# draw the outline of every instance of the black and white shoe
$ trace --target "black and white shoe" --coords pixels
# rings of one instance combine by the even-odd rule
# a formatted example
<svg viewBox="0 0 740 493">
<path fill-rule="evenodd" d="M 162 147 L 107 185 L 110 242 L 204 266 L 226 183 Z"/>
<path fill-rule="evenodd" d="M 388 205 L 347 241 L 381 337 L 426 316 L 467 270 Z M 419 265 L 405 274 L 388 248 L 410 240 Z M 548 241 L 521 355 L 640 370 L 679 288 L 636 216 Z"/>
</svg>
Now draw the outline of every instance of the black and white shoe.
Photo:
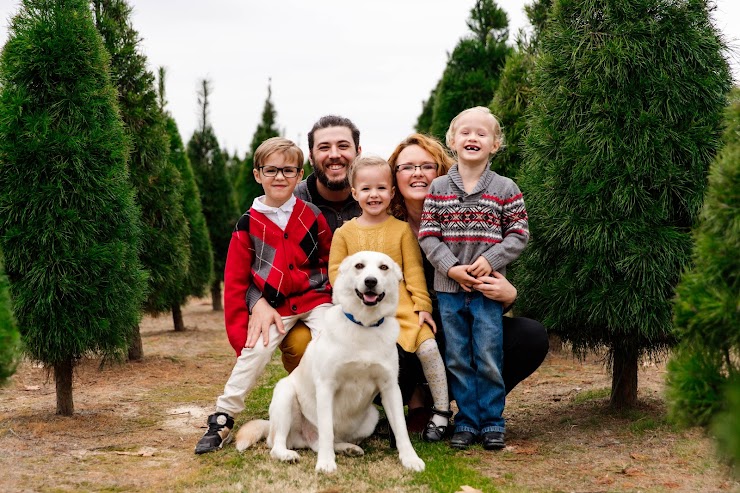
<svg viewBox="0 0 740 493">
<path fill-rule="evenodd" d="M 225 413 L 218 412 L 209 416 L 207 421 L 208 429 L 196 445 L 195 450 L 195 454 L 202 454 L 221 449 L 223 445 L 229 443 L 232 437 L 231 431 L 234 426 L 234 418 Z"/>
</svg>

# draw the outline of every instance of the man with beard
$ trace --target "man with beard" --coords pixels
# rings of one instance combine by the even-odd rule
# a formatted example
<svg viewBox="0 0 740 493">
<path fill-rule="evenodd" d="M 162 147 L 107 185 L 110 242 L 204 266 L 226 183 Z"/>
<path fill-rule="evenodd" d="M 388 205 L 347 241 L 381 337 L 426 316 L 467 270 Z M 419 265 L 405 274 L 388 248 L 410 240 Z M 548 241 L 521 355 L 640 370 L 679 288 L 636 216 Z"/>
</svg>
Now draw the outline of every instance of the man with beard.
<svg viewBox="0 0 740 493">
<path fill-rule="evenodd" d="M 352 196 L 347 176 L 348 167 L 361 151 L 359 143 L 360 131 L 349 119 L 329 114 L 319 119 L 308 134 L 309 158 L 315 172 L 295 188 L 294 195 L 299 199 L 310 202 L 319 207 L 333 232 L 344 223 L 361 214 L 361 209 Z"/>
<path fill-rule="evenodd" d="M 327 221 L 332 233 L 344 223 L 360 215 L 362 211 L 356 201 L 352 196 L 347 174 L 350 165 L 361 151 L 359 141 L 361 132 L 350 119 L 334 115 L 327 115 L 317 121 L 308 134 L 309 156 L 314 172 L 308 178 L 297 185 L 293 193 L 298 199 L 315 204 L 320 209 Z M 292 371 L 298 364 L 308 343 L 311 339 L 311 333 L 302 323 L 298 323 L 288 334 L 280 346 L 283 364 L 287 371 Z M 282 319 L 263 297 L 253 308 L 249 319 L 248 330 L 268 330 L 271 324 L 275 324 L 281 333 L 283 329 Z"/>
</svg>

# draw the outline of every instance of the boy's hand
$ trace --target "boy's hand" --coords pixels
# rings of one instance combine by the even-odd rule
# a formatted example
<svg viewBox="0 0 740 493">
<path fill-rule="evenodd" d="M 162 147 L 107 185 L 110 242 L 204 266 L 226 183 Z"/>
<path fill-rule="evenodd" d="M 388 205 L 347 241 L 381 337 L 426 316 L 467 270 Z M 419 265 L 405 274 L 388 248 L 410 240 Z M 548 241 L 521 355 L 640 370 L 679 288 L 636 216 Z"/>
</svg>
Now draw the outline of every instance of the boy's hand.
<svg viewBox="0 0 740 493">
<path fill-rule="evenodd" d="M 468 266 L 467 271 L 470 275 L 477 278 L 483 276 L 489 276 L 493 270 L 489 262 L 483 256 L 479 256 L 474 263 Z"/>
<path fill-rule="evenodd" d="M 471 267 L 467 265 L 456 265 L 449 269 L 446 275 L 451 279 L 459 283 L 462 288 L 465 292 L 470 292 L 472 291 L 471 287 L 481 282 L 474 277 L 470 276 L 467 271 Z"/>
<path fill-rule="evenodd" d="M 263 340 L 263 345 L 267 346 L 269 339 L 269 327 L 274 324 L 280 334 L 285 334 L 282 318 L 274 308 L 270 306 L 264 298 L 261 298 L 255 305 L 249 318 L 248 329 L 248 336 L 245 348 L 254 348 L 261 335 Z"/>
<path fill-rule="evenodd" d="M 424 311 L 419 311 L 419 326 L 421 327 L 426 322 L 431 328 L 434 334 L 438 333 L 437 332 L 436 324 L 433 319 L 431 313 Z"/>
</svg>

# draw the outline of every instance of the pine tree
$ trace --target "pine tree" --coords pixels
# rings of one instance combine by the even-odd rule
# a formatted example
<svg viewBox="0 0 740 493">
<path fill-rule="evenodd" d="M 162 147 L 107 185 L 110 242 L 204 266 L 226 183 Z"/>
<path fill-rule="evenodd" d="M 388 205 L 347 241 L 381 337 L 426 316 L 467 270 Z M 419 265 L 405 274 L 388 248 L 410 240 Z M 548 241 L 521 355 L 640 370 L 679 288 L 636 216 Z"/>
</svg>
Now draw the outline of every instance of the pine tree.
<svg viewBox="0 0 740 493">
<path fill-rule="evenodd" d="M 12 20 L 0 63 L 0 183 L 0 247 L 4 253 L 14 310 L 27 356 L 53 369 L 57 394 L 57 414 L 70 415 L 74 412 L 72 389 L 73 367 L 83 357 L 97 353 L 105 358 L 123 356 L 133 327 L 138 325 L 146 280 L 137 255 L 140 248 L 140 218 L 126 166 L 128 144 L 116 101 L 116 90 L 109 77 L 109 57 L 93 22 L 87 1 L 24 0 L 16 17 Z"/>
<path fill-rule="evenodd" d="M 148 296 L 143 308 L 148 313 L 156 315 L 170 310 L 172 300 L 180 288 L 187 273 L 189 260 L 188 229 L 182 206 L 180 173 L 169 159 L 169 139 L 164 115 L 159 107 L 153 73 L 146 69 L 146 57 L 139 49 L 139 36 L 131 24 L 131 8 L 125 0 L 92 0 L 97 27 L 111 56 L 111 73 L 118 90 L 121 114 L 133 143 L 129 162 L 130 176 L 137 193 L 137 200 L 141 209 L 143 229 L 141 259 L 149 274 Z M 128 352 L 130 360 L 139 360 L 144 356 L 139 329 L 135 327 Z"/>
<path fill-rule="evenodd" d="M 20 349 L 19 344 L 20 340 L 18 330 L 11 309 L 11 302 L 8 290 L 8 283 L 4 271 L 2 256 L 0 254 L 0 385 L 4 384 L 7 380 L 15 371 L 18 359 Z"/>
<path fill-rule="evenodd" d="M 517 41 L 517 48 L 507 57 L 496 92 L 490 106 L 491 110 L 501 123 L 505 136 L 505 146 L 494 157 L 491 168 L 500 174 L 515 179 L 523 162 L 523 143 L 527 125 L 526 112 L 532 92 L 532 83 L 531 79 L 536 59 L 537 43 L 552 0 L 536 0 L 532 4 L 524 7 L 532 29 L 532 34 L 527 36 L 521 31 Z"/>
<path fill-rule="evenodd" d="M 700 210 L 710 162 L 720 144 L 722 113 L 730 83 L 728 65 L 721 55 L 724 46 L 710 20 L 705 1 L 666 2 L 659 0 L 556 0 L 540 42 L 525 163 L 519 179 L 530 216 L 531 240 L 520 261 L 516 282 L 521 294 L 517 305 L 571 342 L 576 354 L 607 347 L 612 374 L 611 407 L 633 406 L 637 399 L 637 372 L 639 357 L 655 355 L 676 342 L 671 328 L 671 300 L 681 272 L 690 263 L 691 230 Z"/>
<path fill-rule="evenodd" d="M 740 90 L 736 90 L 735 100 L 728 109 L 724 148 L 712 166 L 708 190 L 700 222 L 694 234 L 695 242 L 692 269 L 684 274 L 676 290 L 674 314 L 675 330 L 679 343 L 668 366 L 668 394 L 673 418 L 680 423 L 691 425 L 707 425 L 727 404 L 727 390 L 730 385 L 740 385 L 740 258 Z"/>
<path fill-rule="evenodd" d="M 424 134 L 431 134 L 434 104 L 439 84 L 439 80 L 437 84 L 432 90 L 428 98 L 422 102 L 422 111 L 418 118 L 414 128 L 416 132 Z"/>
<path fill-rule="evenodd" d="M 232 231 L 239 216 L 232 185 L 228 178 L 225 161 L 213 129 L 208 120 L 210 85 L 207 80 L 203 80 L 198 100 L 201 111 L 199 128 L 195 131 L 188 144 L 187 151 L 201 196 L 202 204 L 213 252 L 213 261 L 215 277 L 211 287 L 213 309 L 219 311 L 223 309 L 221 294 L 221 286 L 227 253 Z"/>
<path fill-rule="evenodd" d="M 276 122 L 277 115 L 271 99 L 271 81 L 268 84 L 268 94 L 264 106 L 262 114 L 262 118 L 254 134 L 250 145 L 250 149 L 240 169 L 235 186 L 237 197 L 237 201 L 240 211 L 246 211 L 251 206 L 254 199 L 262 194 L 262 188 L 255 180 L 253 175 L 254 165 L 253 156 L 258 146 L 268 138 L 275 137 L 280 135 Z"/>
<path fill-rule="evenodd" d="M 213 280 L 213 253 L 206 223 L 203 212 L 201 199 L 192 168 L 175 120 L 165 109 L 166 104 L 164 83 L 165 79 L 165 68 L 159 67 L 159 105 L 166 118 L 166 125 L 170 145 L 169 159 L 179 172 L 181 177 L 183 208 L 189 231 L 189 243 L 190 259 L 186 276 L 182 283 L 174 293 L 170 302 L 171 306 L 175 331 L 184 331 L 185 327 L 181 308 L 190 296 L 202 297 Z"/>
<path fill-rule="evenodd" d="M 508 21 L 506 13 L 492 0 L 477 0 L 467 24 L 471 29 L 473 36 L 461 40 L 450 55 L 448 62 L 435 94 L 432 118 L 431 134 L 443 141 L 450 122 L 460 111 L 473 106 L 488 106 L 492 99 L 506 58 L 511 50 L 506 44 L 508 36 Z"/>
</svg>

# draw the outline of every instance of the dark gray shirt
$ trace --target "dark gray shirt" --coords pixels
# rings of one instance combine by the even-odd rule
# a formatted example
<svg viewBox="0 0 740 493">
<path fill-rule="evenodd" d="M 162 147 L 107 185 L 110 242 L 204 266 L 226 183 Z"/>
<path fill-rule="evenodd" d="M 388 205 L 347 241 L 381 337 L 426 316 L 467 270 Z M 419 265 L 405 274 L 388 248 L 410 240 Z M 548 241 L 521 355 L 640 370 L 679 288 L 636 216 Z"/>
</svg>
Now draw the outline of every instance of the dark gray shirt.
<svg viewBox="0 0 740 493">
<path fill-rule="evenodd" d="M 294 195 L 301 200 L 311 203 L 318 207 L 323 214 L 327 221 L 332 233 L 346 222 L 361 215 L 361 208 L 354 198 L 350 195 L 345 201 L 339 202 L 334 202 L 324 199 L 319 193 L 317 187 L 317 180 L 316 176 L 312 174 L 308 178 L 297 185 L 294 191 Z"/>
</svg>

